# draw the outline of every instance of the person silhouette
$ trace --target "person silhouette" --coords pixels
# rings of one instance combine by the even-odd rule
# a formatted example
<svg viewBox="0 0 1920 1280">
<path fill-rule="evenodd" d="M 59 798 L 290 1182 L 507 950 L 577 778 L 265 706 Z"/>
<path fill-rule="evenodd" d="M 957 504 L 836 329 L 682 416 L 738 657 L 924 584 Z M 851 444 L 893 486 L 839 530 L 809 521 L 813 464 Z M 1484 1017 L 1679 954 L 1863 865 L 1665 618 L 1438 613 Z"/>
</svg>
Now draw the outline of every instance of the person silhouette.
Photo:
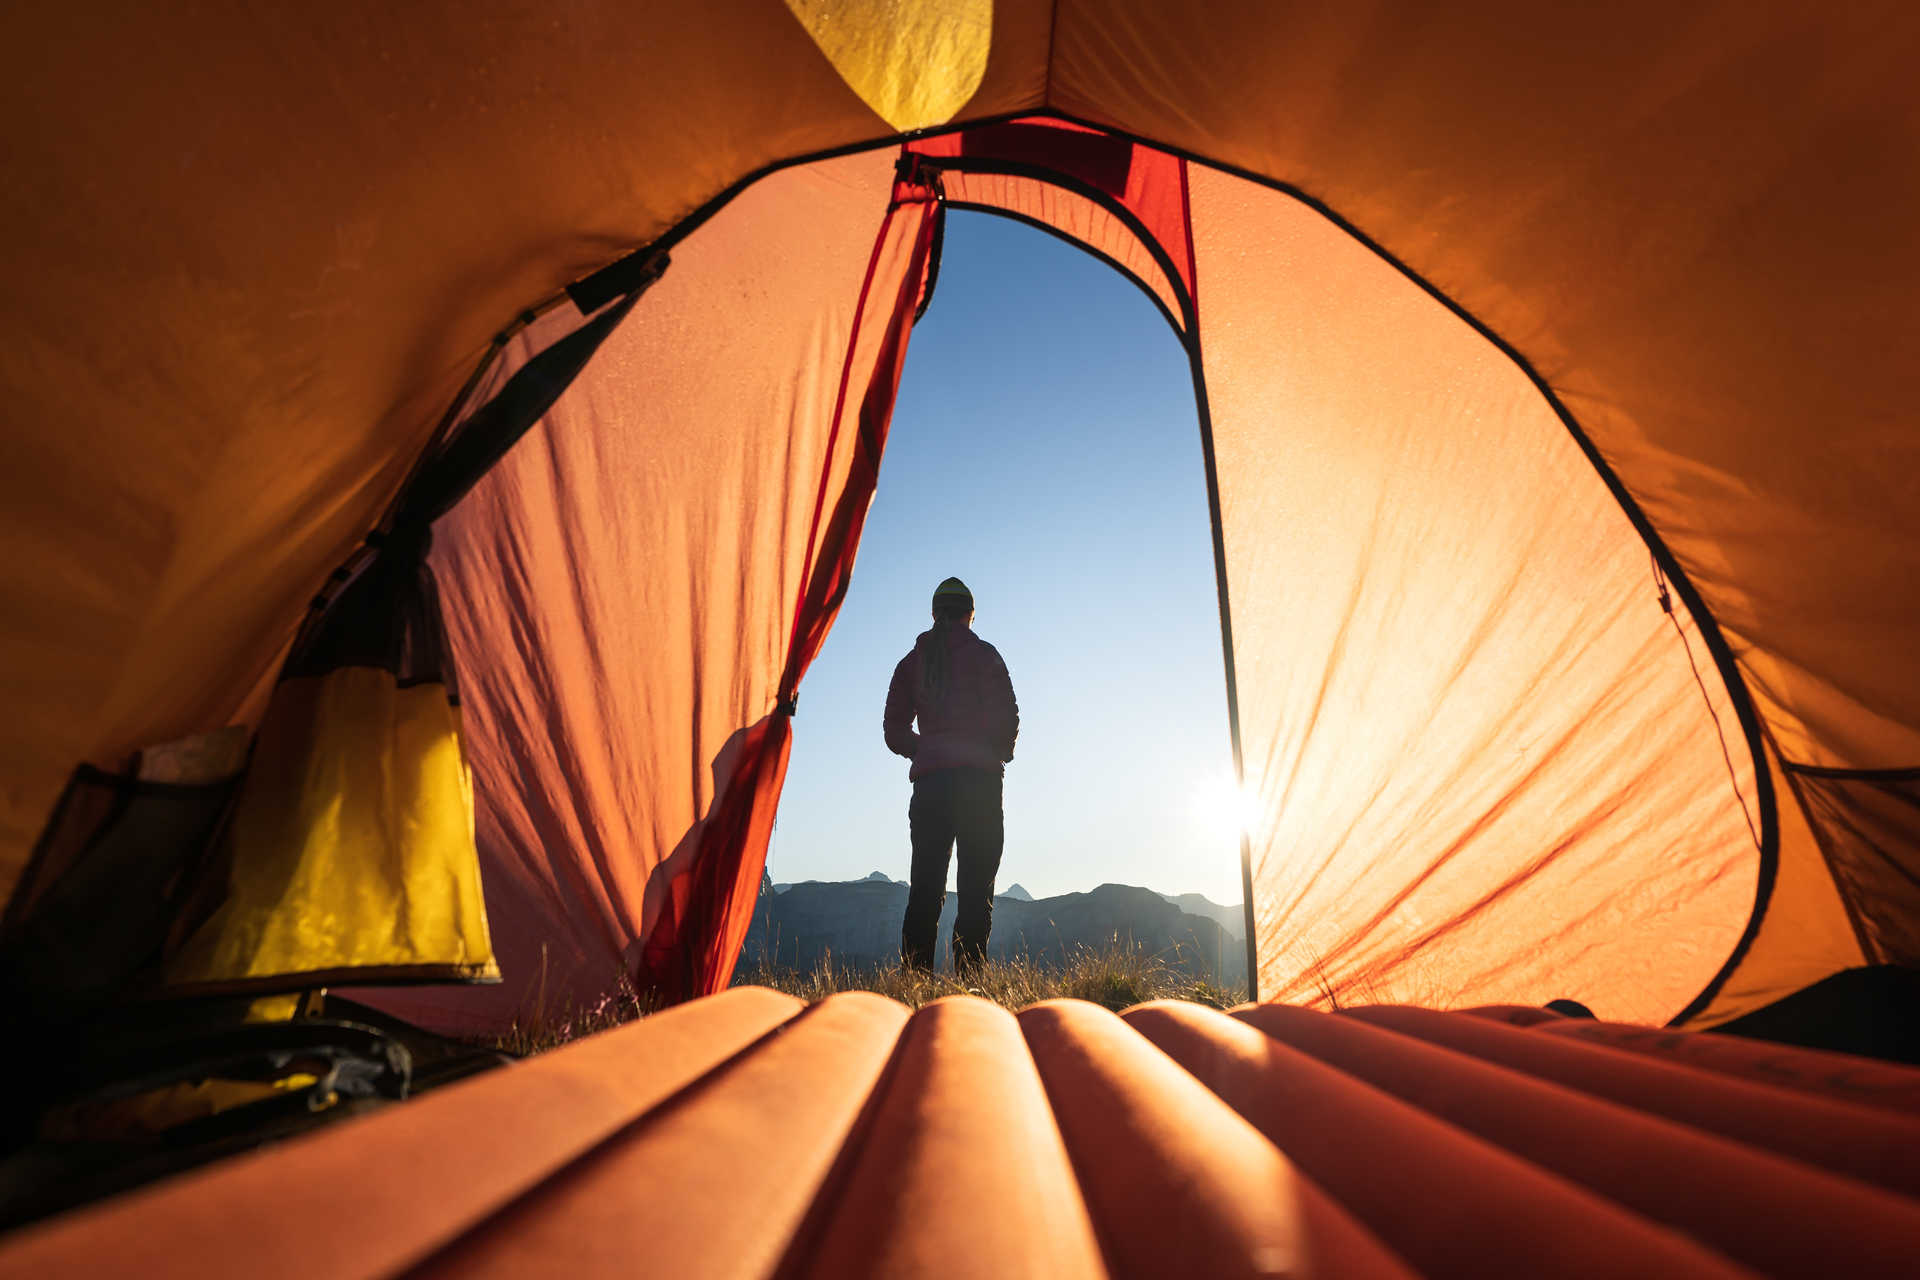
<svg viewBox="0 0 1920 1280">
<path fill-rule="evenodd" d="M 957 911 L 951 943 L 956 974 L 973 974 L 985 955 L 991 928 L 994 885 L 1004 846 L 1002 795 L 1004 765 L 1012 760 L 1018 729 L 1018 709 L 1008 670 L 996 648 L 973 633 L 974 597 L 962 581 L 950 577 L 939 584 L 932 597 L 933 624 L 893 670 L 882 723 L 887 748 L 911 761 L 909 821 L 912 854 L 909 896 L 902 927 L 902 962 L 905 967 L 932 970 L 950 857 L 958 844 Z"/>
</svg>

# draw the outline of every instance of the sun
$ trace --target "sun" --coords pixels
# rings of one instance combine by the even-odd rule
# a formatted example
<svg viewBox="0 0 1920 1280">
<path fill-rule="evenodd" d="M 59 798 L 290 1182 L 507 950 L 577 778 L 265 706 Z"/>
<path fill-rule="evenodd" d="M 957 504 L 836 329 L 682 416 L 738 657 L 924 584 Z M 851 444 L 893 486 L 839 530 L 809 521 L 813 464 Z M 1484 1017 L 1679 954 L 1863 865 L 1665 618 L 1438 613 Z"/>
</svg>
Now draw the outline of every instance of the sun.
<svg viewBox="0 0 1920 1280">
<path fill-rule="evenodd" d="M 1252 829 L 1259 816 L 1257 797 L 1251 787 L 1244 787 L 1237 783 L 1230 771 L 1204 778 L 1192 791 L 1191 810 L 1195 824 L 1210 835 L 1230 839 L 1237 845 L 1242 834 Z"/>
</svg>

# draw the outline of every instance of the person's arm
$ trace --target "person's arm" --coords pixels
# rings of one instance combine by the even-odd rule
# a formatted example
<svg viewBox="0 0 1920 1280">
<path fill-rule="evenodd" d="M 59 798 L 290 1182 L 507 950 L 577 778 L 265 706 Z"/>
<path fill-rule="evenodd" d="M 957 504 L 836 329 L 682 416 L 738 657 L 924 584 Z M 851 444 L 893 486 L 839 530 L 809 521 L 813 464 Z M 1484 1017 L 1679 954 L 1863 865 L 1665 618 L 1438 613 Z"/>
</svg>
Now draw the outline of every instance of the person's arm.
<svg viewBox="0 0 1920 1280">
<path fill-rule="evenodd" d="M 1000 757 L 1003 762 L 1012 762 L 1019 726 L 1018 708 L 1008 669 L 995 649 L 991 665 L 997 684 L 996 693 L 1001 704 L 1001 744 Z"/>
<path fill-rule="evenodd" d="M 914 717 L 913 683 L 913 655 L 910 654 L 897 665 L 890 684 L 883 717 L 883 729 L 885 742 L 889 750 L 910 760 L 916 755 L 920 740 L 912 725 Z"/>
</svg>

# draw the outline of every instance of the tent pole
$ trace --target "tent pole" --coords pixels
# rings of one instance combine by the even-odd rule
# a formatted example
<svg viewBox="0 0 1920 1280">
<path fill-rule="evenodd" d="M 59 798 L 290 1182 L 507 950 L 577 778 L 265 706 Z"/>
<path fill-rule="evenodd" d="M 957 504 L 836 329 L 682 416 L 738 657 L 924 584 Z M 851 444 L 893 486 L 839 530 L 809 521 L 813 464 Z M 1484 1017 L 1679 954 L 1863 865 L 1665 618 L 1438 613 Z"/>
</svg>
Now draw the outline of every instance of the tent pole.
<svg viewBox="0 0 1920 1280">
<path fill-rule="evenodd" d="M 1204 369 L 1198 318 L 1198 268 L 1192 242 L 1192 221 L 1187 182 L 1187 162 L 1183 156 L 1180 167 L 1183 222 L 1187 238 L 1188 259 L 1194 274 L 1193 286 L 1185 299 L 1188 325 L 1181 338 L 1188 355 L 1200 434 L 1210 519 L 1224 663 L 1225 686 L 1236 795 L 1244 794 L 1245 776 L 1229 590 L 1212 419 Z M 1239 826 L 1248 1001 L 1258 1001 L 1258 959 L 1251 865 L 1251 838 L 1244 817 Z M 1173 284 L 1179 288 L 1178 276 L 1169 273 Z"/>
<path fill-rule="evenodd" d="M 1229 592 L 1212 424 L 1197 328 L 1187 338 L 1205 470 L 1218 595 L 1231 748 L 1237 797 L 1244 794 L 1245 776 Z M 1243 814 L 1239 829 L 1248 997 L 1249 1001 L 1258 1001 L 1258 957 L 1251 863 L 1251 837 Z"/>
</svg>

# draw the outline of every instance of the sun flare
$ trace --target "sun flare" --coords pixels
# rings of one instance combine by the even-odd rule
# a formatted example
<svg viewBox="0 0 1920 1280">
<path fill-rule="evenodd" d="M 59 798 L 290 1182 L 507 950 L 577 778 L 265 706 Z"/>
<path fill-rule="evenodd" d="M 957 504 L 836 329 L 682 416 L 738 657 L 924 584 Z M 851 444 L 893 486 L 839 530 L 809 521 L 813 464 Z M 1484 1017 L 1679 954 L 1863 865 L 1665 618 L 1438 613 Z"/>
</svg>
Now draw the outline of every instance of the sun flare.
<svg viewBox="0 0 1920 1280">
<path fill-rule="evenodd" d="M 1194 821 L 1207 832 L 1231 839 L 1237 843 L 1242 834 L 1252 829 L 1258 818 L 1258 802 L 1252 788 L 1239 785 L 1229 772 L 1205 779 L 1192 792 L 1191 809 Z"/>
</svg>

